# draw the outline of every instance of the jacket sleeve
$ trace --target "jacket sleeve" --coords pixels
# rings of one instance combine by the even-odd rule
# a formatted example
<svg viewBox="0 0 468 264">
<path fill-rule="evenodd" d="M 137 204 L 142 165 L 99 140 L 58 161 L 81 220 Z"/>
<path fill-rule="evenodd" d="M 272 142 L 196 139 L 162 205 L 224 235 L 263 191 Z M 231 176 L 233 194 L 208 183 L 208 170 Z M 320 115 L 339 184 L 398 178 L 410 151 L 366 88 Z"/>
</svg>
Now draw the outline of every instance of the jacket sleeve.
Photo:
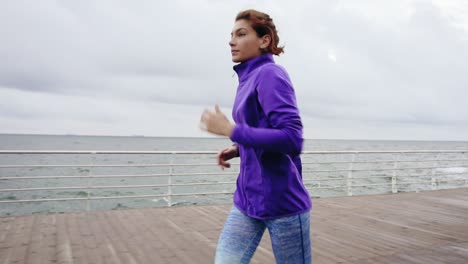
<svg viewBox="0 0 468 264">
<path fill-rule="evenodd" d="M 245 124 L 237 124 L 233 130 L 231 138 L 234 142 L 250 147 L 258 148 L 274 152 L 279 152 L 287 154 L 301 154 L 303 144 L 302 129 L 302 124 L 297 106 L 295 95 L 290 79 L 286 72 L 282 68 L 275 64 L 271 64 L 264 67 L 259 74 L 258 84 L 256 88 L 259 102 L 267 119 L 269 124 L 269 128 L 261 128 L 251 127 Z"/>
</svg>

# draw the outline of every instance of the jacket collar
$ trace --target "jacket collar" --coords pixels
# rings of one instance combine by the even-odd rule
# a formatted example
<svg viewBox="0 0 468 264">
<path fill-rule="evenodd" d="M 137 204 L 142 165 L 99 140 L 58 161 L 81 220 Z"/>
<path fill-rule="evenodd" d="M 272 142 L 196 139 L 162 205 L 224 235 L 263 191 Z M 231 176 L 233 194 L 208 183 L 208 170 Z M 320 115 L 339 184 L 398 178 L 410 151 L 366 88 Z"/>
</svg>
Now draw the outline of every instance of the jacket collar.
<svg viewBox="0 0 468 264">
<path fill-rule="evenodd" d="M 239 82 L 244 81 L 252 71 L 265 64 L 270 63 L 274 63 L 274 61 L 273 57 L 271 53 L 266 53 L 259 56 L 250 59 L 234 66 L 233 68 L 234 70 L 237 74 L 239 78 Z"/>
</svg>

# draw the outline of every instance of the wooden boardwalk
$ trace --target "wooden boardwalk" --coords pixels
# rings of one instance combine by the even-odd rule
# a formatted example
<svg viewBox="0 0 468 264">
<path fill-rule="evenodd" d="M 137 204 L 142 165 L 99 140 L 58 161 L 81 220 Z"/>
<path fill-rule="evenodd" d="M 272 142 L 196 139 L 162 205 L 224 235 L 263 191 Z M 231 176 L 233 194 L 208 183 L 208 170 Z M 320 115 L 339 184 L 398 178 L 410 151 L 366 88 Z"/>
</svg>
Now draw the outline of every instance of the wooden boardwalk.
<svg viewBox="0 0 468 264">
<path fill-rule="evenodd" d="M 124 264 L 139 263 L 212 263 L 218 236 L 230 206 L 199 206 L 167 208 L 136 209 L 98 212 L 6 217 L 0 218 L 0 264 L 21 263 L 120 263 Z M 315 199 L 312 214 L 312 224 L 313 264 L 332 263 L 464 263 L 468 263 L 468 188 L 419 193 Z M 267 231 L 251 263 L 274 263 Z"/>
</svg>

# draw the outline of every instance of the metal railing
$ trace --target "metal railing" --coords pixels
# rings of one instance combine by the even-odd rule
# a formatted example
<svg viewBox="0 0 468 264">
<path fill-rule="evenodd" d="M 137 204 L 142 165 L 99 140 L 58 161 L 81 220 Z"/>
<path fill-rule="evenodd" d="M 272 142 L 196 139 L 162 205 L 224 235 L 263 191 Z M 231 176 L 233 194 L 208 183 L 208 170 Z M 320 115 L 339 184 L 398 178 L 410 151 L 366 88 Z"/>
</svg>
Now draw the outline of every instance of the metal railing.
<svg viewBox="0 0 468 264">
<path fill-rule="evenodd" d="M 190 202 L 197 197 L 225 196 L 228 203 L 235 188 L 235 180 L 239 170 L 239 163 L 232 163 L 232 169 L 221 171 L 214 162 L 217 152 L 213 151 L 43 151 L 21 150 L 0 150 L 0 205 L 51 202 L 82 201 L 86 203 L 86 210 L 90 210 L 91 201 L 130 199 L 162 199 L 167 207 L 180 203 L 173 200 L 178 197 L 188 197 Z M 409 191 L 432 190 L 451 188 L 468 187 L 468 150 L 402 150 L 398 151 L 304 151 L 302 155 L 303 163 L 303 180 L 306 187 L 314 197 L 379 193 L 393 193 Z M 133 190 L 124 194 L 117 195 L 108 192 L 115 190 Z M 72 161 L 79 159 L 78 163 L 58 159 L 72 156 Z M 142 183 L 121 184 L 121 182 L 136 181 L 151 181 Z M 120 174 L 119 169 L 131 169 L 129 173 Z M 128 163 L 136 157 L 140 159 L 139 163 Z M 58 181 L 65 182 L 65 186 L 57 186 Z M 109 161 L 119 161 L 115 164 L 109 164 Z M 60 174 L 52 174 L 56 168 Z M 98 157 L 106 157 L 99 162 Z M 122 161 L 121 156 L 128 157 Z M 135 171 L 143 169 L 144 173 Z M 43 158 L 37 160 L 38 155 Z M 112 184 L 117 180 L 119 184 Z M 146 189 L 149 193 L 141 191 Z M 159 162 L 147 162 L 154 160 Z"/>
</svg>

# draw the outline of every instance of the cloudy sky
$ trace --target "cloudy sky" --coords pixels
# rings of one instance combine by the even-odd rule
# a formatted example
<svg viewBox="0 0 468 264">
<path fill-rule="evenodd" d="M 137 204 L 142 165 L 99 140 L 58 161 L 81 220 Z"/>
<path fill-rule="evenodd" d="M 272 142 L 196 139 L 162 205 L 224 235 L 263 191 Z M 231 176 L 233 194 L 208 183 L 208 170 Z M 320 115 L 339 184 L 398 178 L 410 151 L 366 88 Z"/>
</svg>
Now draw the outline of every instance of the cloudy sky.
<svg viewBox="0 0 468 264">
<path fill-rule="evenodd" d="M 203 109 L 219 104 L 229 118 L 237 84 L 237 76 L 233 73 L 228 43 L 235 16 L 240 9 L 253 8 L 270 13 L 276 24 L 286 52 L 275 60 L 287 69 L 293 81 L 304 125 L 304 137 L 310 139 L 390 139 L 413 140 L 468 140 L 468 2 L 464 0 L 366 0 L 230 1 L 198 0 L 76 1 L 72 0 L 40 1 L 5 0 L 0 3 L 0 133 L 174 136 L 192 137 L 210 136 L 197 127 Z"/>
</svg>

